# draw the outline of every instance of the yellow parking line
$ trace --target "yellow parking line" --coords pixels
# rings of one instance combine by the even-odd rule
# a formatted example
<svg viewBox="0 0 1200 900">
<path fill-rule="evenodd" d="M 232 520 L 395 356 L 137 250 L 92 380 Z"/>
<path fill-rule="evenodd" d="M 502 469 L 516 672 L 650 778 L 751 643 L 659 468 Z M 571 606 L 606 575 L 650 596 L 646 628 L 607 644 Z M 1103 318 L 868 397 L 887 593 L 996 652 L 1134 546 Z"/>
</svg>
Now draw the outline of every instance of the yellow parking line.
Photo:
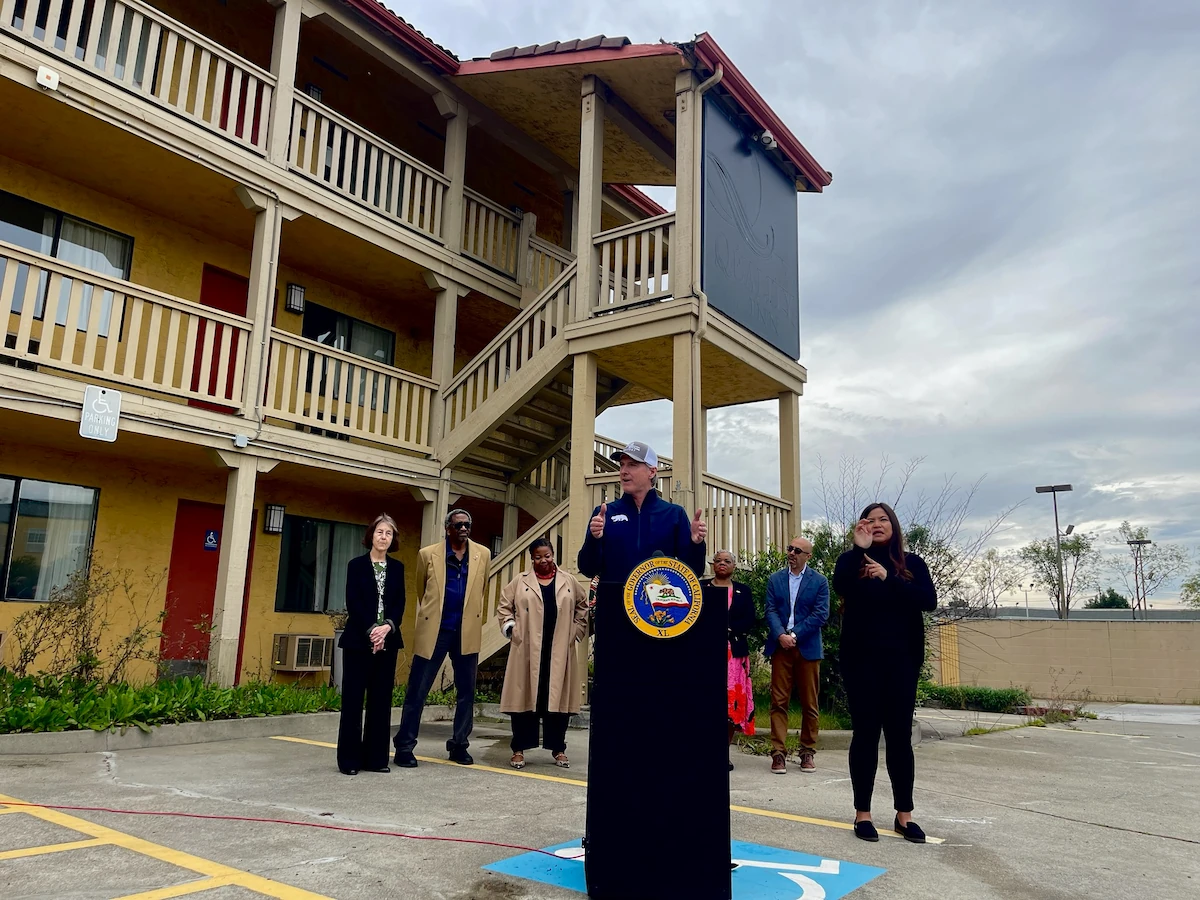
<svg viewBox="0 0 1200 900">
<path fill-rule="evenodd" d="M 214 878 L 206 878 L 182 884 L 119 897 L 114 900 L 165 900 L 226 886 L 237 886 L 238 882 L 231 876 Z"/>
<path fill-rule="evenodd" d="M 111 842 L 98 838 L 89 839 L 6 851 L 0 852 L 0 861 L 23 858 L 90 847 L 106 845 Z"/>
<path fill-rule="evenodd" d="M 8 814 L 13 813 L 22 813 L 26 811 L 22 808 L 16 807 L 4 807 L 0 809 L 0 815 Z"/>
<path fill-rule="evenodd" d="M 23 809 L 34 817 L 91 836 L 96 842 L 120 847 L 214 879 L 227 879 L 222 883 L 234 885 L 280 900 L 331 900 L 328 897 L 267 879 L 257 875 L 154 843 L 53 809 L 31 806 Z M 0 804 L 7 802 L 23 802 L 11 797 L 0 794 Z"/>
<path fill-rule="evenodd" d="M 853 824 L 750 807 L 730 805 L 731 811 L 752 815 L 756 815 L 846 830 L 853 830 Z M 527 772 L 523 770 L 505 769 L 477 764 L 466 768 L 509 776 L 532 778 L 578 786 L 587 786 L 587 781 Z M 275 736 L 271 739 L 305 744 L 327 748 L 336 749 L 336 744 L 332 743 L 285 736 Z M 449 760 L 417 756 L 419 761 L 454 766 L 460 765 Z M 902 839 L 900 835 L 888 830 L 881 830 L 880 835 Z M 927 837 L 927 843 L 937 844 L 944 843 L 942 838 Z"/>
</svg>

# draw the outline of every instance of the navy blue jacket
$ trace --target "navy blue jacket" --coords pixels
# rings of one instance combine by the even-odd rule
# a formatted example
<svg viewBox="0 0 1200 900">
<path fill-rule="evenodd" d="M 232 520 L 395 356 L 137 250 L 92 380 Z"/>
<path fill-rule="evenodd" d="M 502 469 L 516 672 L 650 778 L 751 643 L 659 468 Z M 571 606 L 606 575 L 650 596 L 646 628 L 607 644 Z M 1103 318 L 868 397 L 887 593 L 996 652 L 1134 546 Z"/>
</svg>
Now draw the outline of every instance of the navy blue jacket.
<svg viewBox="0 0 1200 900">
<path fill-rule="evenodd" d="M 691 541 L 691 517 L 682 507 L 664 500 L 652 489 L 645 497 L 639 511 L 632 496 L 626 494 L 607 504 L 606 519 L 603 536 L 599 539 L 592 536 L 589 527 L 577 559 L 579 571 L 588 578 L 600 574 L 601 583 L 618 583 L 622 585 L 636 566 L 651 556 L 662 555 L 679 559 L 701 576 L 705 567 L 706 548 L 704 543 L 696 544 Z M 596 506 L 592 518 L 600 510 Z"/>
<path fill-rule="evenodd" d="M 830 610 L 830 596 L 828 580 L 809 565 L 804 571 L 797 595 L 794 612 L 794 631 L 797 641 L 797 648 L 804 660 L 823 660 L 823 647 L 821 631 L 828 618 Z M 776 649 L 779 637 L 785 632 L 792 611 L 788 568 L 772 573 L 768 581 L 765 606 L 765 616 L 768 626 L 768 635 L 763 654 L 769 658 Z"/>
</svg>

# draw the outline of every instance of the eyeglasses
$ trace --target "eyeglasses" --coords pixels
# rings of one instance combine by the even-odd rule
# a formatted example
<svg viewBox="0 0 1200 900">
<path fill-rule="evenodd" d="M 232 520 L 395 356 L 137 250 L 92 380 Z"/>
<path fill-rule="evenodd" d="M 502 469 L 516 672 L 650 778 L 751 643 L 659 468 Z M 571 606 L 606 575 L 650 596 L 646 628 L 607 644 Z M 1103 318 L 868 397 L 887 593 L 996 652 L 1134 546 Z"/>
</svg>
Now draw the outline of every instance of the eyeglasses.
<svg viewBox="0 0 1200 900">
<path fill-rule="evenodd" d="M 458 523 L 452 523 L 449 527 L 456 530 L 471 530 L 471 523 L 467 522 L 460 522 Z"/>
<path fill-rule="evenodd" d="M 811 555 L 811 552 L 798 547 L 789 546 L 786 551 L 788 554 Z"/>
</svg>

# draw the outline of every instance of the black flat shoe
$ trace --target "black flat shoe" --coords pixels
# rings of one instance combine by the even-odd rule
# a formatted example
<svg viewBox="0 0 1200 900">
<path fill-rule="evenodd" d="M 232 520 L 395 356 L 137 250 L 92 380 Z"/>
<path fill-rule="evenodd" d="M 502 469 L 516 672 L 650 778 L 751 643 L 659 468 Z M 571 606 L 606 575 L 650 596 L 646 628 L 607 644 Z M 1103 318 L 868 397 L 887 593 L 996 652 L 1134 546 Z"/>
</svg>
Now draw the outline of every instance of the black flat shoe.
<svg viewBox="0 0 1200 900">
<path fill-rule="evenodd" d="M 402 752 L 398 751 L 395 755 L 393 761 L 395 765 L 404 768 L 414 768 L 418 766 L 418 762 L 413 753 L 409 752 Z"/>
<path fill-rule="evenodd" d="M 853 828 L 855 836 L 862 840 L 870 842 L 879 842 L 879 834 L 872 821 L 868 820 L 862 820 L 854 823 Z"/>
<path fill-rule="evenodd" d="M 340 768 L 339 770 L 343 775 L 352 776 L 357 775 L 359 771 L 358 769 L 348 769 Z"/>
<path fill-rule="evenodd" d="M 473 757 L 464 749 L 454 749 L 449 752 L 448 758 L 452 761 L 461 765 L 468 766 L 473 765 Z"/>
<path fill-rule="evenodd" d="M 910 820 L 906 825 L 902 826 L 899 821 L 897 816 L 894 822 L 894 831 L 902 836 L 908 841 L 915 843 L 922 844 L 926 842 L 926 836 L 922 829 L 915 822 Z"/>
<path fill-rule="evenodd" d="M 386 766 L 376 768 L 369 768 L 364 771 L 376 773 L 390 773 L 390 767 Z"/>
</svg>

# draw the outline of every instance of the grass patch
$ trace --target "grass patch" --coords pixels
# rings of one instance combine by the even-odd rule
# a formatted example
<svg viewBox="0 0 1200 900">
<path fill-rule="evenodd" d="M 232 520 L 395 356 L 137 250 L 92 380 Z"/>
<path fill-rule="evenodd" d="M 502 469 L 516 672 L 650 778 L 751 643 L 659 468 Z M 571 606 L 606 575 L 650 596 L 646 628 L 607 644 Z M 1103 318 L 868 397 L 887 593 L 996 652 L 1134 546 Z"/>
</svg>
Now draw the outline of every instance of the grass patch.
<svg viewBox="0 0 1200 900">
<path fill-rule="evenodd" d="M 1009 688 L 1001 689 L 972 686 L 948 686 L 938 685 L 928 682 L 922 682 L 919 687 L 918 694 L 919 699 L 926 703 L 933 700 L 943 708 L 999 713 L 1008 713 L 1031 702 L 1031 696 L 1028 691 L 1018 688 Z"/>
<path fill-rule="evenodd" d="M 849 714 L 830 710 L 819 710 L 819 731 L 834 730 L 850 730 L 851 724 Z M 755 697 L 754 721 L 758 731 L 769 733 L 770 727 L 770 701 L 768 695 L 760 695 Z M 788 729 L 799 729 L 802 725 L 803 712 L 798 702 L 793 701 L 789 708 L 788 723 Z"/>
</svg>

